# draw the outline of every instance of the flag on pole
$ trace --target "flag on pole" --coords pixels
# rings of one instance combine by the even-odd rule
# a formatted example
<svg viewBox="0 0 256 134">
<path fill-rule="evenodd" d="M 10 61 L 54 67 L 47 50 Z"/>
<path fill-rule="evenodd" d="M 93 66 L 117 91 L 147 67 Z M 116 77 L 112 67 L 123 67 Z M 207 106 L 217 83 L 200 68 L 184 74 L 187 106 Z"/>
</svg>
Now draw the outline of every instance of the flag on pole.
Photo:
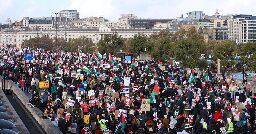
<svg viewBox="0 0 256 134">
<path fill-rule="evenodd" d="M 97 63 L 99 63 L 99 59 L 98 58 L 95 54 L 94 52 L 90 60 L 92 61 L 93 60 Z"/>
<path fill-rule="evenodd" d="M 111 64 L 116 62 L 115 61 L 113 58 L 112 54 L 109 53 L 109 58 L 108 56 L 109 60 L 109 64 L 110 62 Z"/>
<path fill-rule="evenodd" d="M 98 49 L 99 48 L 96 48 L 95 51 L 96 54 L 99 59 L 102 59 L 102 53 L 101 55 Z"/>
<path fill-rule="evenodd" d="M 82 71 L 86 72 L 87 74 L 91 74 L 91 71 L 89 70 L 90 69 L 85 66 L 83 66 Z"/>
<path fill-rule="evenodd" d="M 205 81 L 210 81 L 209 74 L 209 69 L 207 68 L 205 72 Z"/>
<path fill-rule="evenodd" d="M 158 83 L 157 83 L 154 85 L 153 92 L 156 92 L 158 95 L 160 93 Z"/>
<path fill-rule="evenodd" d="M 211 84 L 208 90 L 208 94 L 210 95 L 214 95 L 214 92 L 212 88 L 212 86 Z"/>
<path fill-rule="evenodd" d="M 194 69 L 192 69 L 191 72 L 188 82 L 191 83 L 193 82 L 195 77 L 194 74 Z"/>
<path fill-rule="evenodd" d="M 122 129 L 126 128 L 125 127 L 126 120 L 123 112 L 121 114 L 120 121 Z"/>
</svg>

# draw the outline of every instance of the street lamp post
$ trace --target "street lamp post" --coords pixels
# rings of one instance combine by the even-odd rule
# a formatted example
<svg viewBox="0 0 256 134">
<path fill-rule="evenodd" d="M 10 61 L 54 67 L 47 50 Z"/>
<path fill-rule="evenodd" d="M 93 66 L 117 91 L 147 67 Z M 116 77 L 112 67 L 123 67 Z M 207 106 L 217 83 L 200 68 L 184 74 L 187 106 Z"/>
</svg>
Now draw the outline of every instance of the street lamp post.
<svg viewBox="0 0 256 134">
<path fill-rule="evenodd" d="M 58 29 L 57 24 L 57 17 L 58 13 L 55 13 L 56 17 L 55 18 L 55 35 L 56 33 L 55 38 L 55 42 L 57 48 L 58 43 L 57 45 L 57 27 Z"/>
<path fill-rule="evenodd" d="M 246 78 L 245 74 L 246 76 L 245 71 L 246 64 L 243 64 L 243 73 L 242 71 L 243 75 L 243 83 L 244 85 L 246 81 L 245 76 Z"/>
</svg>

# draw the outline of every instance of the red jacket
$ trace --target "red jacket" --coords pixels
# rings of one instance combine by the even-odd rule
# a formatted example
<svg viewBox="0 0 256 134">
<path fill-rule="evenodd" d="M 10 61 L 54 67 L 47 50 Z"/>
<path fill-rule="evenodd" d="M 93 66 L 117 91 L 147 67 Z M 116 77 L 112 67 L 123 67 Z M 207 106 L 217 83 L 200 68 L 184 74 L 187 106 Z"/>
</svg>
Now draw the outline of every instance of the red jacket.
<svg viewBox="0 0 256 134">
<path fill-rule="evenodd" d="M 214 120 L 216 123 L 218 119 L 224 120 L 223 119 L 222 115 L 220 111 L 216 111 L 218 112 L 215 112 L 214 116 Z"/>
</svg>

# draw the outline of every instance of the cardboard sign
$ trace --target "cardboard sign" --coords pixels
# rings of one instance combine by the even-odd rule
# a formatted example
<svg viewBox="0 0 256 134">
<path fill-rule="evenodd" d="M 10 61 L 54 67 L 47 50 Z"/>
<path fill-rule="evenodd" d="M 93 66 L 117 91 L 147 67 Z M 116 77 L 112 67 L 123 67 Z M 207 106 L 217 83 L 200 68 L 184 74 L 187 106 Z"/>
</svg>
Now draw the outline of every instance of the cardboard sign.
<svg viewBox="0 0 256 134">
<path fill-rule="evenodd" d="M 146 111 L 144 112 L 150 111 L 150 104 L 142 104 L 141 107 L 141 111 Z"/>
<path fill-rule="evenodd" d="M 165 66 L 161 66 L 160 68 L 163 72 L 164 71 L 166 70 Z"/>
<path fill-rule="evenodd" d="M 119 98 L 119 94 L 120 93 L 116 92 L 112 94 L 112 98 Z"/>
<path fill-rule="evenodd" d="M 141 111 L 146 111 L 144 112 L 149 111 L 150 111 L 150 99 L 142 99 Z"/>
<path fill-rule="evenodd" d="M 40 89 L 44 89 L 49 88 L 49 81 L 42 81 L 40 82 L 39 83 L 39 87 Z"/>
<path fill-rule="evenodd" d="M 119 115 L 119 110 L 115 110 L 115 118 L 118 119 Z"/>
</svg>

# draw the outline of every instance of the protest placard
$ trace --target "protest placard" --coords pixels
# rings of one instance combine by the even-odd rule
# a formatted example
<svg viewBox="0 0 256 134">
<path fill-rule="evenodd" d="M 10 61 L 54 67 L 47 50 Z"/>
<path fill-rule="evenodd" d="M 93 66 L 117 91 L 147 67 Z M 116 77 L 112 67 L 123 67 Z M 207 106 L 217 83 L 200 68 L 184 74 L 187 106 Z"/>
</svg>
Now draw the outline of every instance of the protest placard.
<svg viewBox="0 0 256 134">
<path fill-rule="evenodd" d="M 130 77 L 124 77 L 124 86 L 128 87 L 130 84 Z"/>
<path fill-rule="evenodd" d="M 39 87 L 40 89 L 44 89 L 49 88 L 49 81 L 42 81 L 40 82 L 39 83 Z"/>
</svg>

